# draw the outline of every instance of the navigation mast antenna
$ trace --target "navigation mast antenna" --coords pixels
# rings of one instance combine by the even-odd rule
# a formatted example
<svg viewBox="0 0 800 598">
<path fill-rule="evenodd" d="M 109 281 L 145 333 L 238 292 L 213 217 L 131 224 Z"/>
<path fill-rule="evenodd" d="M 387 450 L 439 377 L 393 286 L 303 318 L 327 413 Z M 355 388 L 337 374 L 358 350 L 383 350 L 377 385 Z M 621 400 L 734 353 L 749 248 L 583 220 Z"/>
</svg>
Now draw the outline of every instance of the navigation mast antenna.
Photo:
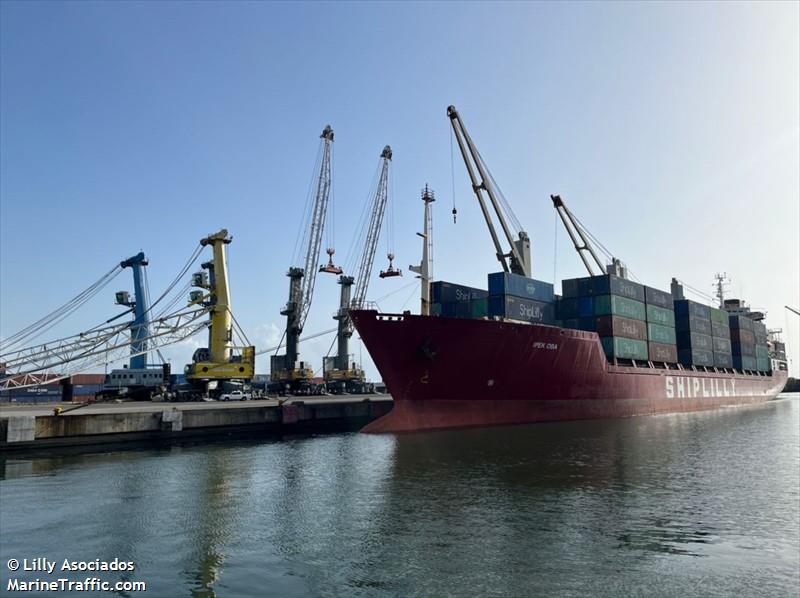
<svg viewBox="0 0 800 598">
<path fill-rule="evenodd" d="M 532 269 L 530 250 L 530 240 L 528 234 L 522 230 L 516 218 L 494 182 L 492 177 L 465 127 L 456 108 L 451 105 L 446 109 L 475 193 L 494 244 L 496 255 L 505 272 L 511 272 L 530 277 Z M 502 247 L 484 196 L 484 191 L 486 193 L 506 240 L 510 246 L 510 251 L 504 251 Z M 517 239 L 514 238 L 508 220 L 515 224 Z"/>
<path fill-rule="evenodd" d="M 728 277 L 726 273 L 717 273 L 715 276 L 715 284 L 716 296 L 719 301 L 719 305 L 720 309 L 724 309 L 724 304 L 725 288 L 729 283 Z"/>
<path fill-rule="evenodd" d="M 433 275 L 432 230 L 431 203 L 435 201 L 434 193 L 427 184 L 423 190 L 421 199 L 424 203 L 424 233 L 417 233 L 423 240 L 422 260 L 419 266 L 410 265 L 409 270 L 417 274 L 421 281 L 421 299 L 420 314 L 425 316 L 430 315 L 430 282 Z"/>
</svg>

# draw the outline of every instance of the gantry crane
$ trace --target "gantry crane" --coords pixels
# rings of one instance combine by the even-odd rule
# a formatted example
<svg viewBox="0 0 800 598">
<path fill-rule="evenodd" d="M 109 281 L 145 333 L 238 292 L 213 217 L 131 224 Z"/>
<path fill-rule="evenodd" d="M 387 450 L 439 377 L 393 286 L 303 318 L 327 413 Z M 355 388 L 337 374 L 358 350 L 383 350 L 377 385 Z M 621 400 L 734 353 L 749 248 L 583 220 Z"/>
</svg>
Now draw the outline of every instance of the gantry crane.
<svg viewBox="0 0 800 598">
<path fill-rule="evenodd" d="M 255 346 L 235 347 L 233 341 L 233 323 L 227 265 L 226 247 L 232 240 L 227 230 L 223 229 L 199 241 L 202 246 L 211 246 L 213 251 L 213 259 L 201 265 L 209 272 L 195 272 L 192 277 L 192 285 L 201 289 L 190 293 L 190 304 L 201 304 L 209 307 L 210 313 L 209 347 L 195 350 L 192 360 L 184 369 L 187 381 L 196 389 L 204 393 L 217 394 L 222 390 L 221 383 L 228 382 L 248 382 L 253 378 L 255 369 Z"/>
<path fill-rule="evenodd" d="M 340 275 L 338 282 L 341 286 L 340 307 L 333 319 L 338 320 L 337 339 L 337 354 L 333 357 L 325 357 L 323 365 L 324 378 L 327 390 L 334 394 L 348 393 L 357 394 L 374 392 L 374 386 L 367 383 L 364 371 L 360 364 L 351 359 L 349 352 L 349 340 L 353 333 L 353 326 L 349 313 L 350 307 L 361 307 L 364 303 L 373 267 L 375 254 L 386 208 L 389 198 L 389 180 L 392 155 L 391 147 L 386 145 L 380 155 L 379 174 L 375 191 L 371 198 L 371 208 L 369 220 L 361 233 L 365 240 L 356 275 L 352 276 Z M 401 271 L 392 265 L 394 254 L 390 251 L 387 256 L 390 260 L 389 267 L 380 273 L 381 278 L 403 275 Z M 351 288 L 355 283 L 354 293 Z"/>
<path fill-rule="evenodd" d="M 475 193 L 494 245 L 497 257 L 505 272 L 511 272 L 530 277 L 532 269 L 529 235 L 521 227 L 508 203 L 504 198 L 466 129 L 456 108 L 451 105 L 446 110 Z M 510 248 L 507 252 L 503 249 L 484 197 L 484 191 L 487 196 Z"/>
<path fill-rule="evenodd" d="M 330 246 L 327 250 L 329 258 L 328 264 L 317 268 L 332 182 L 332 146 L 334 139 L 334 130 L 328 124 L 320 135 L 321 141 L 319 167 L 316 177 L 315 194 L 309 217 L 307 230 L 303 231 L 304 241 L 302 246 L 304 258 L 303 267 L 291 266 L 287 274 L 290 280 L 289 299 L 280 313 L 287 317 L 285 334 L 286 344 L 286 353 L 282 355 L 271 355 L 271 372 L 268 390 L 272 392 L 296 394 L 315 394 L 323 389 L 313 384 L 313 369 L 304 362 L 298 360 L 300 338 L 312 301 L 317 271 L 339 274 L 343 271 L 333 264 L 334 249 Z"/>
</svg>

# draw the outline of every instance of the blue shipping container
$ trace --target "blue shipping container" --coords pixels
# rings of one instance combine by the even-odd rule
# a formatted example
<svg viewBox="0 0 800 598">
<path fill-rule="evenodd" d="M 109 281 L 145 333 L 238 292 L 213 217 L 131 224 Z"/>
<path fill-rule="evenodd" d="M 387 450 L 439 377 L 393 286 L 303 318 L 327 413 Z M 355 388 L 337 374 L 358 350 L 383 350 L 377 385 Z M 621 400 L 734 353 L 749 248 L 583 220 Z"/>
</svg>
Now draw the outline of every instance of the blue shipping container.
<svg viewBox="0 0 800 598">
<path fill-rule="evenodd" d="M 565 297 L 560 299 L 556 303 L 556 310 L 560 319 L 569 319 L 587 317 L 592 317 L 594 313 L 593 297 Z"/>
<path fill-rule="evenodd" d="M 686 331 L 697 332 L 702 334 L 711 335 L 712 331 L 711 320 L 693 316 L 681 315 L 676 315 L 675 326 L 678 331 Z"/>
<path fill-rule="evenodd" d="M 674 304 L 676 316 L 680 315 L 691 316 L 707 320 L 710 320 L 710 309 L 708 306 L 686 299 L 676 300 L 675 299 Z"/>
<path fill-rule="evenodd" d="M 732 359 L 734 368 L 742 370 L 756 370 L 757 364 L 756 358 L 748 356 L 736 355 L 734 354 Z"/>
<path fill-rule="evenodd" d="M 582 278 L 568 279 L 562 280 L 562 293 L 564 297 L 568 297 L 587 296 L 593 294 L 592 285 L 592 277 L 586 277 Z"/>
<path fill-rule="evenodd" d="M 664 291 L 662 291 L 645 285 L 645 304 L 652 305 L 670 310 L 674 309 L 672 294 Z"/>
<path fill-rule="evenodd" d="M 715 350 L 713 354 L 714 358 L 714 367 L 725 368 L 733 368 L 733 358 L 731 353 L 717 352 Z"/>
<path fill-rule="evenodd" d="M 554 286 L 550 283 L 529 278 L 514 273 L 500 272 L 488 274 L 488 291 L 490 296 L 499 295 L 508 295 L 545 302 L 553 302 L 554 298 Z"/>
<path fill-rule="evenodd" d="M 711 352 L 713 346 L 712 341 L 712 337 L 701 333 L 685 331 L 678 331 L 676 335 L 677 344 L 679 351 L 683 349 L 697 349 Z"/>
<path fill-rule="evenodd" d="M 744 316 L 736 315 L 730 315 L 729 318 L 730 329 L 740 329 L 750 331 L 754 331 L 754 323 L 752 319 L 748 317 Z"/>
<path fill-rule="evenodd" d="M 645 293 L 644 286 L 638 283 L 609 274 L 604 275 L 593 277 L 593 294 L 598 295 L 617 295 L 638 301 L 644 303 L 645 299 Z"/>
<path fill-rule="evenodd" d="M 489 316 L 496 317 L 501 317 L 531 322 L 546 324 L 553 324 L 555 320 L 555 313 L 554 304 L 526 299 L 508 295 L 503 296 L 490 296 L 488 310 Z"/>
<path fill-rule="evenodd" d="M 714 361 L 713 352 L 709 350 L 697 349 L 685 349 L 678 352 L 679 360 L 680 363 L 685 366 L 692 366 L 690 365 L 713 367 Z"/>
<path fill-rule="evenodd" d="M 442 281 L 431 282 L 431 288 L 432 302 L 439 303 L 470 302 L 471 300 L 484 298 L 488 296 L 488 292 L 484 290 Z"/>
</svg>

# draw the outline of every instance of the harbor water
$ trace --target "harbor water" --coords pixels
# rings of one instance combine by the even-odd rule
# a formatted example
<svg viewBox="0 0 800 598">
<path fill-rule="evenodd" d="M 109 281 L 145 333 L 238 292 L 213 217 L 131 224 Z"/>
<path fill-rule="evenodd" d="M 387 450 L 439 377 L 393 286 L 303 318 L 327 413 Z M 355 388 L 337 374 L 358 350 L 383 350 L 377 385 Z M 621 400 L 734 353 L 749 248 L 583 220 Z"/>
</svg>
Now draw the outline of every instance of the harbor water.
<svg viewBox="0 0 800 598">
<path fill-rule="evenodd" d="M 54 580 L 66 574 L 8 570 L 8 561 L 41 558 L 53 561 L 133 561 L 134 572 L 91 573 L 106 580 L 135 580 L 147 583 L 147 596 L 515 596 L 797 596 L 800 592 L 800 400 L 790 395 L 767 404 L 712 412 L 399 435 L 340 434 L 270 440 L 236 440 L 62 455 L 0 455 L 0 540 L 1 594 L 6 595 L 9 578 Z M 76 580 L 88 577 L 83 571 L 65 575 Z"/>
</svg>

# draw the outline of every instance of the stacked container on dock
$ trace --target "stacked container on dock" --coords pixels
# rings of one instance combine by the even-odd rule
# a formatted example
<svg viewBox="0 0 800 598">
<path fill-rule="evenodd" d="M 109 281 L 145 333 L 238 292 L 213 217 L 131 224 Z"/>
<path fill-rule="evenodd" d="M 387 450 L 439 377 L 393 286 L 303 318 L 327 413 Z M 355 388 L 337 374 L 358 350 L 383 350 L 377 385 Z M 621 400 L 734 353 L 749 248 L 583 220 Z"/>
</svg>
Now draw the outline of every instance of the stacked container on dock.
<svg viewBox="0 0 800 598">
<path fill-rule="evenodd" d="M 673 297 L 671 293 L 645 286 L 645 300 L 647 324 L 649 360 L 653 362 L 674 364 L 678 362 L 678 358 Z"/>
<path fill-rule="evenodd" d="M 676 336 L 679 362 L 685 366 L 697 366 L 714 367 L 714 362 L 711 317 L 711 311 L 708 306 L 686 299 L 674 300 L 676 323 Z"/>
<path fill-rule="evenodd" d="M 542 324 L 555 324 L 555 305 L 554 286 L 550 283 L 529 278 L 516 274 L 504 272 L 488 274 L 488 316 L 499 317 Z"/>
<path fill-rule="evenodd" d="M 740 370 L 751 371 L 757 371 L 757 362 L 756 339 L 753 320 L 745 315 L 737 314 L 729 314 L 729 320 L 731 336 L 732 357 L 733 367 Z"/>
<path fill-rule="evenodd" d="M 733 368 L 733 361 L 731 347 L 731 333 L 729 324 L 728 313 L 721 309 L 713 308 L 709 308 L 711 324 L 712 348 L 713 354 L 714 366 L 718 368 Z"/>
<path fill-rule="evenodd" d="M 565 327 L 596 331 L 600 337 L 605 352 L 608 358 L 630 359 L 648 361 L 648 336 L 644 286 L 626 279 L 608 274 L 593 277 L 563 280 L 562 285 L 563 297 L 559 300 L 558 315 Z"/>
<path fill-rule="evenodd" d="M 431 310 L 432 315 L 449 317 L 466 318 L 482 318 L 487 316 L 487 302 L 488 292 L 484 290 L 443 281 L 431 282 L 431 297 L 432 301 Z"/>
</svg>

